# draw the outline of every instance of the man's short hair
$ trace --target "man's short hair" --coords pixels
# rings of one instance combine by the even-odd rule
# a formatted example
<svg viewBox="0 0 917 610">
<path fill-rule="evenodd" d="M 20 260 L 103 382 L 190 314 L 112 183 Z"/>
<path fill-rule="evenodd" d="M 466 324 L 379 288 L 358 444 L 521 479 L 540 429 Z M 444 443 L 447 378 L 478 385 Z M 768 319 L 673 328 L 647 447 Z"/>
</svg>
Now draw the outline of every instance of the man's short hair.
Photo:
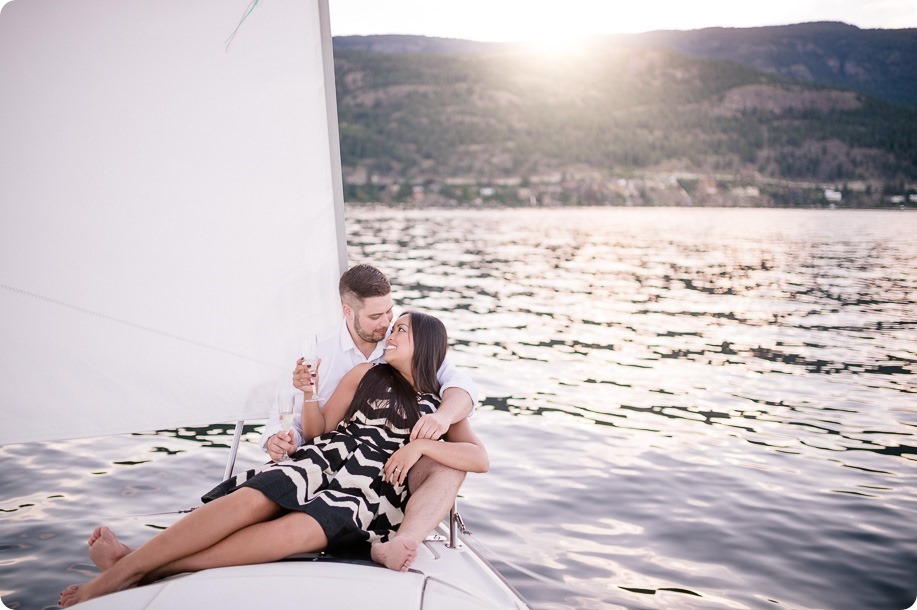
<svg viewBox="0 0 917 610">
<path fill-rule="evenodd" d="M 342 302 L 352 307 L 357 306 L 364 300 L 371 297 L 385 296 L 391 293 L 391 284 L 385 275 L 375 267 L 365 264 L 360 264 L 351 268 L 342 275 L 339 284 L 339 291 Z"/>
</svg>

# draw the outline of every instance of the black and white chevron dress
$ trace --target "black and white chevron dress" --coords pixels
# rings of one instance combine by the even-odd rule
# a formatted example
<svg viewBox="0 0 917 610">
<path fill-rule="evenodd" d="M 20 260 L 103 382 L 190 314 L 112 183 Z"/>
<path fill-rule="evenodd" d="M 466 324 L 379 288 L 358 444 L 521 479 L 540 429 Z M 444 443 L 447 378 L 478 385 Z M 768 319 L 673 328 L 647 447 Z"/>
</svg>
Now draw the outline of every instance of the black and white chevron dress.
<svg viewBox="0 0 917 610">
<path fill-rule="evenodd" d="M 201 498 L 206 503 L 242 487 L 251 487 L 260 491 L 283 508 L 307 513 L 318 521 L 329 541 L 328 549 L 332 551 L 339 547 L 383 540 L 401 523 L 408 492 L 406 485 L 394 485 L 383 480 L 382 468 L 389 457 L 409 440 L 411 428 L 398 428 L 384 418 L 387 401 L 378 401 L 363 411 L 357 411 L 349 420 L 341 422 L 335 430 L 316 438 L 299 448 L 287 459 L 279 463 L 272 462 L 224 481 Z M 439 397 L 433 394 L 420 394 L 417 399 L 421 415 L 433 413 L 439 405 Z"/>
</svg>

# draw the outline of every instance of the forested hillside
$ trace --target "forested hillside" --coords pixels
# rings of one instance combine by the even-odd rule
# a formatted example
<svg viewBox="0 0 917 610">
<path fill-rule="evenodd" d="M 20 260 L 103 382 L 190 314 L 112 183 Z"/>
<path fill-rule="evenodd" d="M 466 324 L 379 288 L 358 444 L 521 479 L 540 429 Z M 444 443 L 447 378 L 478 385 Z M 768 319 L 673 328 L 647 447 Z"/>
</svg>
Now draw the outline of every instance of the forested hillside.
<svg viewBox="0 0 917 610">
<path fill-rule="evenodd" d="M 633 44 L 667 49 L 691 56 L 734 61 L 768 73 L 773 73 L 804 81 L 851 89 L 891 102 L 917 107 L 917 29 L 885 30 L 877 29 L 865 30 L 835 21 L 755 28 L 716 28 L 688 31 L 652 32 L 628 37 Z"/>
<path fill-rule="evenodd" d="M 577 55 L 550 57 L 516 46 L 408 37 L 335 38 L 335 64 L 342 151 L 348 200 L 411 200 L 445 204 L 493 200 L 508 203 L 622 203 L 793 205 L 825 203 L 825 190 L 836 190 L 846 204 L 877 205 L 906 198 L 917 179 L 917 109 L 846 90 L 799 81 L 730 61 L 693 57 L 647 44 L 612 44 L 602 38 Z"/>
</svg>

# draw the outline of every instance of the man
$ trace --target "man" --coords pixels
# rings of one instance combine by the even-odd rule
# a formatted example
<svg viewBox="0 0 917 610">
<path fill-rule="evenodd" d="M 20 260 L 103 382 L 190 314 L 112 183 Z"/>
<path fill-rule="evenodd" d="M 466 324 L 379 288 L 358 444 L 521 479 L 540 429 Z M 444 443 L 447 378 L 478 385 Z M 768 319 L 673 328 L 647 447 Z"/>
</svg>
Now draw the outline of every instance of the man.
<svg viewBox="0 0 917 610">
<path fill-rule="evenodd" d="M 318 393 L 320 406 L 324 406 L 343 376 L 357 364 L 383 362 L 384 342 L 393 318 L 393 303 L 390 283 L 383 273 L 370 265 L 357 265 L 343 274 L 339 286 L 344 319 L 339 327 L 319 339 Z M 371 559 L 392 569 L 406 569 L 413 562 L 418 545 L 448 513 L 453 504 L 466 473 L 444 466 L 427 457 L 423 457 L 409 470 L 408 483 L 411 495 L 406 507 L 403 521 L 396 535 L 387 542 L 374 544 L 371 550 Z M 411 440 L 421 438 L 438 439 L 456 422 L 468 417 L 476 402 L 476 390 L 470 379 L 458 371 L 447 359 L 437 374 L 441 389 L 441 404 L 433 414 L 423 416 L 412 429 Z M 274 461 L 281 460 L 303 443 L 300 402 L 294 410 L 293 430 L 285 433 L 280 430 L 278 409 L 273 409 L 262 435 L 261 446 Z M 305 386 L 314 373 L 299 362 L 294 372 L 294 385 Z"/>
</svg>

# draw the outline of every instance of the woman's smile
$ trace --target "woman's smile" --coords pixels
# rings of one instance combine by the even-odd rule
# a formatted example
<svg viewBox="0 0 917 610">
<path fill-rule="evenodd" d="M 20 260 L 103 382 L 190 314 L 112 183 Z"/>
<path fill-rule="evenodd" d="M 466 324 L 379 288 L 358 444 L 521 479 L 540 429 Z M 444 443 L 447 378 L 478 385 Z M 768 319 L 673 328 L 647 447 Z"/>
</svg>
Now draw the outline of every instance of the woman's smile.
<svg viewBox="0 0 917 610">
<path fill-rule="evenodd" d="M 413 344 L 411 332 L 410 315 L 403 314 L 396 320 L 391 333 L 386 340 L 386 345 L 384 349 L 385 357 L 386 362 L 393 364 L 393 357 L 399 362 L 404 362 L 409 363 L 413 355 Z M 394 351 L 399 351 L 400 353 L 396 355 Z"/>
</svg>

